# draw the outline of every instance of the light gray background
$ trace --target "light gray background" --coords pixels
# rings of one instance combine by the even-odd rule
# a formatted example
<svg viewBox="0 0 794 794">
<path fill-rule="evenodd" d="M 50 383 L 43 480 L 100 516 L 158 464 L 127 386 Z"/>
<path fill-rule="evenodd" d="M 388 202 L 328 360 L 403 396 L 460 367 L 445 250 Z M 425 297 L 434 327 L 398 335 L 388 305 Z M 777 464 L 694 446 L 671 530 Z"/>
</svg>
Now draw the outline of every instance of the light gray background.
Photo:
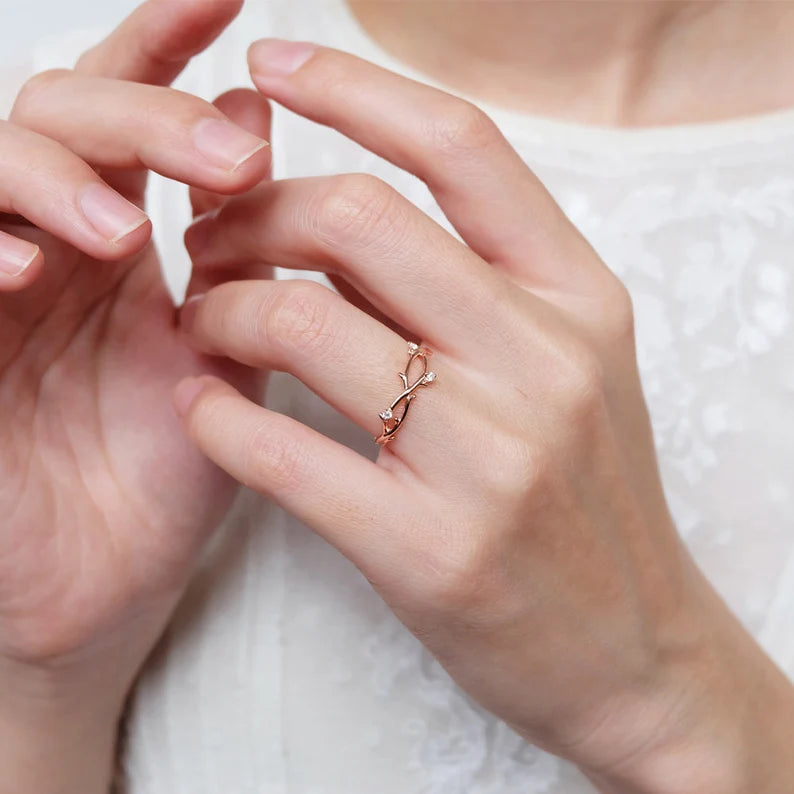
<svg viewBox="0 0 794 794">
<path fill-rule="evenodd" d="M 0 63 L 14 63 L 24 59 L 36 41 L 45 36 L 57 35 L 77 28 L 93 27 L 99 25 L 111 25 L 120 20 L 139 4 L 139 0 L 0 0 Z"/>
</svg>

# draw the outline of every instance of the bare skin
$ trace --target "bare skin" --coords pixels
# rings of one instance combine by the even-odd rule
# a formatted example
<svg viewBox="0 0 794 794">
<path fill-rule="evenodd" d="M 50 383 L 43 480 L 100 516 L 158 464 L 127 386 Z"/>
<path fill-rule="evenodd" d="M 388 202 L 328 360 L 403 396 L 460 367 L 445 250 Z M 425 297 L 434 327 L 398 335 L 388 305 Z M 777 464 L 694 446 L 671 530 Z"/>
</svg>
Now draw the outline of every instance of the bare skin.
<svg viewBox="0 0 794 794">
<path fill-rule="evenodd" d="M 428 245 L 427 220 L 410 208 L 423 285 L 439 275 L 438 261 L 480 280 L 460 278 L 455 288 L 472 298 L 511 295 L 516 326 L 531 330 L 533 318 L 546 317 L 550 350 L 563 349 L 557 391 L 596 402 L 558 401 L 556 393 L 536 404 L 569 406 L 577 444 L 596 439 L 603 454 L 593 471 L 570 480 L 590 483 L 598 498 L 579 503 L 566 478 L 534 482 L 565 498 L 540 500 L 548 509 L 547 559 L 590 572 L 592 556 L 552 555 L 559 546 L 553 527 L 577 525 L 604 556 L 615 550 L 648 566 L 619 566 L 629 577 L 624 591 L 648 596 L 638 603 L 610 598 L 611 589 L 572 590 L 567 625 L 579 626 L 582 604 L 604 604 L 605 621 L 591 621 L 593 629 L 635 623 L 623 617 L 640 614 L 672 614 L 659 622 L 659 632 L 604 633 L 621 662 L 656 654 L 625 654 L 626 644 L 646 636 L 680 638 L 679 617 L 709 631 L 696 632 L 694 665 L 680 664 L 681 675 L 651 678 L 667 731 L 644 719 L 654 752 L 638 737 L 636 715 L 609 692 L 589 714 L 572 713 L 576 730 L 560 733 L 560 702 L 517 698 L 509 692 L 477 689 L 493 656 L 471 633 L 435 630 L 426 602 L 447 601 L 441 626 L 487 625 L 470 619 L 471 582 L 489 581 L 504 616 L 517 602 L 506 598 L 540 577 L 494 578 L 478 562 L 536 558 L 539 546 L 523 524 L 480 538 L 461 536 L 459 560 L 421 554 L 432 573 L 430 595 L 410 586 L 402 571 L 422 572 L 416 564 L 388 568 L 397 559 L 383 543 L 363 544 L 378 555 L 360 560 L 406 620 L 494 711 L 555 751 L 566 738 L 588 739 L 568 753 L 606 793 L 791 792 L 794 690 L 684 558 L 656 481 L 649 431 L 634 369 L 629 306 L 624 293 L 505 142 L 470 106 L 326 48 L 310 64 L 285 51 L 272 74 L 253 60 L 258 92 L 231 92 L 211 106 L 165 88 L 189 57 L 210 43 L 240 5 L 236 0 L 149 0 L 133 20 L 83 58 L 74 73 L 46 73 L 21 91 L 9 124 L 0 125 L 0 403 L 5 423 L 0 443 L 0 793 L 106 792 L 119 710 L 134 677 L 178 599 L 203 542 L 234 494 L 233 484 L 187 440 L 239 479 L 286 505 L 300 478 L 311 485 L 290 508 L 341 548 L 351 516 L 330 527 L 320 476 L 289 456 L 309 440 L 307 428 L 281 424 L 234 390 L 253 392 L 252 371 L 203 353 L 224 352 L 239 362 L 276 366 L 290 336 L 289 311 L 269 323 L 271 349 L 260 343 L 249 356 L 237 298 L 263 301 L 276 292 L 266 273 L 197 260 L 230 252 L 196 245 L 207 217 L 193 226 L 198 302 L 182 315 L 181 331 L 163 288 L 141 192 L 148 169 L 192 185 L 197 212 L 218 207 L 219 228 L 254 219 L 221 240 L 243 242 L 253 227 L 301 261 L 303 237 L 288 232 L 290 218 L 311 217 L 334 246 L 346 274 L 373 274 L 371 262 L 349 257 L 361 242 L 350 220 L 384 206 L 385 188 L 373 178 L 334 179 L 319 207 L 305 180 L 268 182 L 269 156 L 241 128 L 267 138 L 269 99 L 330 125 L 413 171 L 434 187 L 471 248 L 455 243 L 454 256 L 434 256 L 452 243 L 443 237 Z M 782 50 L 792 20 L 787 4 L 350 3 L 370 33 L 406 62 L 472 95 L 506 106 L 587 122 L 645 124 L 706 120 L 787 106 L 788 55 Z M 357 319 L 378 356 L 394 330 L 372 305 L 337 302 L 337 332 Z M 594 664 L 582 653 L 564 685 L 554 680 L 537 690 L 581 704 L 572 680 L 592 693 L 593 673 L 620 677 L 620 664 Z M 534 636 L 529 619 L 559 636 L 561 612 L 532 609 L 532 599 L 521 600 L 515 637 Z M 514 449 L 514 460 L 493 453 L 522 497 L 529 443 Z M 654 599 L 665 587 L 634 587 L 654 580 L 679 581 L 684 609 L 664 609 Z M 603 348 L 591 351 L 565 317 L 582 318 L 582 296 Z M 245 204 L 268 196 L 281 199 L 282 222 L 255 223 L 264 204 Z M 256 469 L 236 469 L 244 443 L 262 441 Z M 514 670 L 526 670 L 525 650 L 496 633 Z M 439 378 L 454 383 L 455 358 L 436 345 Z M 183 428 L 167 401 L 177 380 L 192 373 L 222 377 L 186 380 L 176 395 Z M 470 512 L 451 524 L 467 530 L 497 523 Z M 444 134 L 435 143 L 412 134 L 430 118 Z M 638 502 L 635 521 L 616 521 L 608 508 Z M 361 102 L 346 102 L 322 81 L 339 76 L 335 89 L 357 88 Z M 119 196 L 96 201 L 97 169 Z M 479 398 L 470 388 L 470 426 L 482 428 Z M 400 538 L 385 521 L 360 523 L 387 539 Z M 601 383 L 628 383 L 612 408 Z M 588 278 L 566 294 L 574 279 L 560 279 L 565 264 Z M 463 477 L 449 477 L 456 494 L 478 495 Z M 394 492 L 352 476 L 365 495 Z M 504 481 L 472 474 L 504 499 Z M 420 315 L 440 324 L 451 318 L 434 306 Z M 599 585 L 573 567 L 564 581 Z M 405 228 L 404 217 L 381 216 L 388 228 Z M 565 459 L 594 461 L 589 446 Z M 129 110 L 152 126 L 133 130 Z M 478 505 L 492 512 L 496 500 L 487 492 Z M 596 720 L 616 702 L 618 719 Z M 446 295 L 455 278 L 424 296 Z M 408 321 L 401 301 L 385 307 Z M 174 140 L 166 140 L 158 124 L 169 122 Z M 387 477 L 387 469 L 367 469 L 366 477 Z M 588 520 L 568 521 L 566 505 Z M 620 371 L 625 377 L 601 380 L 598 373 Z M 644 436 L 645 445 L 611 443 Z M 478 179 L 474 204 L 467 175 Z M 530 465 L 530 473 L 566 468 Z M 363 554 L 360 546 L 345 548 L 351 559 Z M 321 470 L 342 473 L 335 459 Z M 632 472 L 629 478 L 608 477 L 614 471 Z"/>
<path fill-rule="evenodd" d="M 216 193 L 243 192 L 266 176 L 269 164 L 267 104 L 252 91 L 229 92 L 212 105 L 166 87 L 193 54 L 203 49 L 228 23 L 241 3 L 158 3 L 147 6 L 81 59 L 75 70 L 36 75 L 19 94 L 9 121 L 0 122 L 0 162 L 4 170 L 0 197 L 0 541 L 0 793 L 106 792 L 119 712 L 133 677 L 165 624 L 207 535 L 218 523 L 235 492 L 234 485 L 185 441 L 169 403 L 175 374 L 206 371 L 206 363 L 180 343 L 174 323 L 174 309 L 163 284 L 142 194 L 150 168 L 191 184 L 195 206 L 204 208 Z M 225 375 L 253 384 L 250 376 L 222 365 Z M 135 130 L 129 120 L 131 106 L 142 128 Z M 222 145 L 228 134 L 241 146 Z M 214 162 L 195 147 L 216 153 Z M 256 136 L 232 122 L 255 128 Z"/>
<path fill-rule="evenodd" d="M 394 56 L 442 83 L 476 98 L 516 110 L 587 123 L 618 126 L 646 126 L 711 121 L 777 110 L 794 104 L 794 84 L 780 75 L 790 75 L 794 66 L 794 4 L 787 2 L 672 2 L 653 0 L 638 2 L 532 0 L 528 2 L 452 0 L 409 1 L 347 0 L 348 7 L 369 36 Z"/>
</svg>

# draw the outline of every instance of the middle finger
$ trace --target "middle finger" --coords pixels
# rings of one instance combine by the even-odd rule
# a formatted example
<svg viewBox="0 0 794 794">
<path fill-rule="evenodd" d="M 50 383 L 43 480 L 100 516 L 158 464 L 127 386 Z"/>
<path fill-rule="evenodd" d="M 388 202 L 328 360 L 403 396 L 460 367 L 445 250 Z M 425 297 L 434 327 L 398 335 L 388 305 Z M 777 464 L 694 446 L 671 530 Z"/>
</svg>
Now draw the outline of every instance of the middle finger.
<svg viewBox="0 0 794 794">
<path fill-rule="evenodd" d="M 518 320 L 511 310 L 514 285 L 389 185 L 372 175 L 355 173 L 328 177 L 310 177 L 280 180 L 264 184 L 242 196 L 231 199 L 220 211 L 201 218 L 186 232 L 185 243 L 197 268 L 222 267 L 257 259 L 288 268 L 337 272 L 356 287 L 373 305 L 435 349 L 469 359 L 472 353 L 493 356 L 494 344 L 510 344 Z M 523 300 L 533 299 L 525 292 Z"/>
</svg>

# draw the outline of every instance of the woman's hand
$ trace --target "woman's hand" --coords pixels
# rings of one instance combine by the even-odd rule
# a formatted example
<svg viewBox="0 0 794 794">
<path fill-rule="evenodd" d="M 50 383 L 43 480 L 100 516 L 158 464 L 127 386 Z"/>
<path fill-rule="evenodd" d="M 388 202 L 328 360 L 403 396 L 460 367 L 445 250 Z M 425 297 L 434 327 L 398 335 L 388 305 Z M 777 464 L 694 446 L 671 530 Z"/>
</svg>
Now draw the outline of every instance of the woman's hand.
<svg viewBox="0 0 794 794">
<path fill-rule="evenodd" d="M 106 40 L 83 56 L 75 69 L 38 74 L 21 89 L 9 121 L 0 122 L 0 310 L 0 588 L 0 792 L 94 791 L 104 788 L 115 719 L 134 674 L 161 631 L 186 582 L 202 542 L 228 507 L 235 485 L 188 442 L 173 411 L 169 395 L 180 377 L 210 368 L 250 392 L 254 379 L 239 366 L 206 361 L 180 341 L 143 205 L 145 178 L 149 169 L 197 187 L 197 203 L 251 188 L 269 174 L 269 106 L 255 91 L 233 91 L 212 104 L 164 86 L 233 19 L 242 2 L 150 0 Z"/>
<path fill-rule="evenodd" d="M 265 40 L 249 51 L 253 77 L 261 92 L 302 115 L 330 126 L 424 180 L 465 242 L 461 243 L 382 181 L 363 173 L 270 182 L 201 219 L 185 235 L 197 269 L 230 267 L 257 259 L 289 267 L 329 271 L 352 301 L 308 280 L 236 281 L 195 296 L 182 312 L 182 328 L 197 349 L 258 367 L 288 371 L 376 437 L 384 428 L 379 414 L 401 390 L 409 340 L 428 345 L 436 380 L 417 388 L 409 415 L 374 463 L 287 416 L 256 406 L 216 377 L 190 378 L 181 383 L 174 398 L 191 437 L 208 456 L 241 481 L 282 504 L 353 561 L 409 629 L 426 644 L 464 689 L 530 740 L 579 764 L 605 791 L 784 791 L 752 787 L 747 751 L 759 702 L 792 705 L 790 684 L 747 636 L 704 580 L 680 541 L 665 502 L 636 363 L 631 302 L 625 289 L 580 236 L 488 117 L 468 103 L 332 49 Z"/>
</svg>

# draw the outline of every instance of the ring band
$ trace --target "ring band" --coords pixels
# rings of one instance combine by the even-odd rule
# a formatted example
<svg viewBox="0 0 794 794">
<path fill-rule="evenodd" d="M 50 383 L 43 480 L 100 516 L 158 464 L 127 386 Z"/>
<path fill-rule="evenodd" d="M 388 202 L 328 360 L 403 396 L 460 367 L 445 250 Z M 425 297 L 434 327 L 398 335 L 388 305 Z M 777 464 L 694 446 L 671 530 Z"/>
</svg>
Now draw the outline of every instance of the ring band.
<svg viewBox="0 0 794 794">
<path fill-rule="evenodd" d="M 408 345 L 409 359 L 404 371 L 399 373 L 404 389 L 393 401 L 388 408 L 379 413 L 379 417 L 383 422 L 383 433 L 374 439 L 379 444 L 385 444 L 392 439 L 407 415 L 411 403 L 416 396 L 415 391 L 418 387 L 427 385 L 436 381 L 436 373 L 428 370 L 428 357 L 433 354 L 431 349 L 409 341 Z M 412 363 L 416 359 L 422 360 L 423 370 L 413 384 L 409 384 L 408 373 Z M 398 418 L 394 414 L 394 410 L 401 401 L 404 405 L 402 413 Z"/>
</svg>

